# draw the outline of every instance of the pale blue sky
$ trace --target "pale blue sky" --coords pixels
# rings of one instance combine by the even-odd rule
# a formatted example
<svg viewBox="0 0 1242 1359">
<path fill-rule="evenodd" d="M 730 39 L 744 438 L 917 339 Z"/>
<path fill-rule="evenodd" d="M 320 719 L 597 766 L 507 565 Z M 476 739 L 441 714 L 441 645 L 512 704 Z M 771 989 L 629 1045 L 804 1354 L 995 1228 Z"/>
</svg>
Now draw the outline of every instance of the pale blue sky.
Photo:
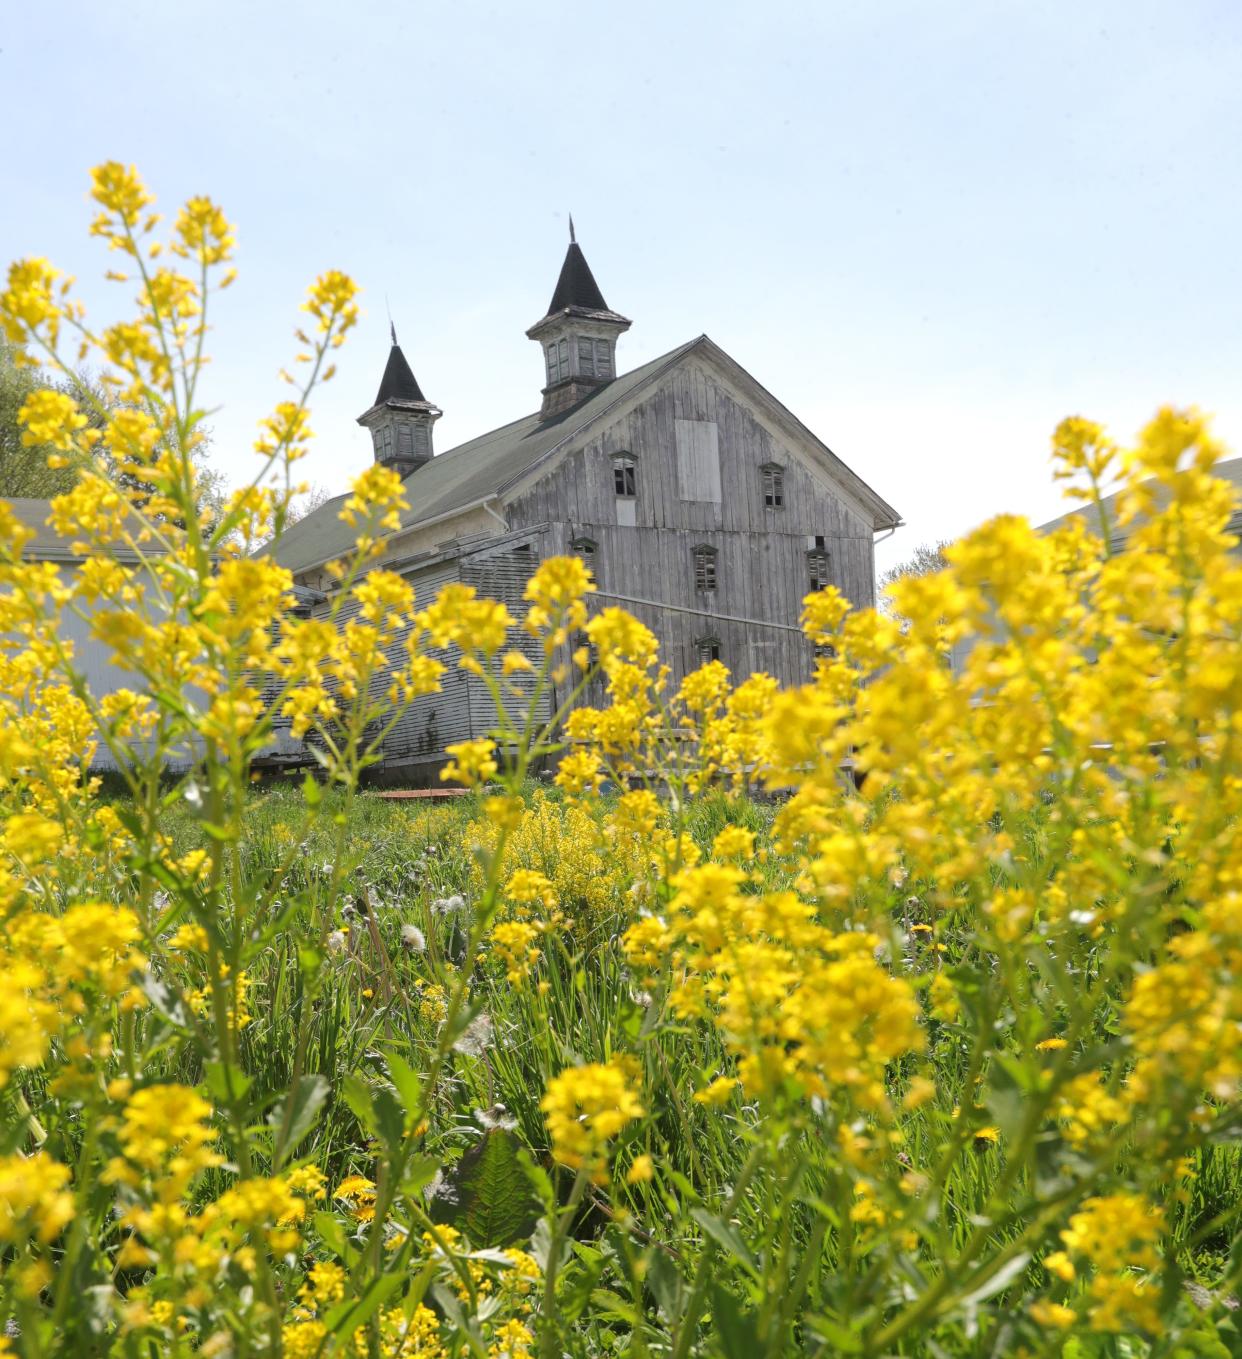
<svg viewBox="0 0 1242 1359">
<path fill-rule="evenodd" d="M 618 353 L 625 370 L 705 330 L 902 512 L 908 524 L 882 552 L 883 566 L 925 539 L 953 534 L 1000 510 L 1046 519 L 1063 508 L 1047 472 L 1047 436 L 1062 414 L 1087 413 L 1127 437 L 1160 401 L 1194 402 L 1217 413 L 1219 430 L 1242 454 L 1242 6 L 1235 0 L 1020 3 L 1015 0 L 704 3 L 251 3 L 0 2 L 0 75 L 12 144 L 0 170 L 0 260 L 38 252 L 75 274 L 96 318 L 119 308 L 118 289 L 98 282 L 107 253 L 88 237 L 87 168 L 106 157 L 136 163 L 168 209 L 193 192 L 213 194 L 239 226 L 241 277 L 215 313 L 215 463 L 233 478 L 246 472 L 255 422 L 283 393 L 274 375 L 294 354 L 291 332 L 305 284 L 324 267 L 344 267 L 364 286 L 365 318 L 343 353 L 340 376 L 315 402 L 317 446 L 305 472 L 335 492 L 370 456 L 354 417 L 370 404 L 387 354 L 385 293 L 423 391 L 445 410 L 435 435 L 441 449 L 534 409 L 543 377 L 539 350 L 523 333 L 544 312 L 565 249 L 567 208 L 607 301 L 635 320 Z"/>
</svg>

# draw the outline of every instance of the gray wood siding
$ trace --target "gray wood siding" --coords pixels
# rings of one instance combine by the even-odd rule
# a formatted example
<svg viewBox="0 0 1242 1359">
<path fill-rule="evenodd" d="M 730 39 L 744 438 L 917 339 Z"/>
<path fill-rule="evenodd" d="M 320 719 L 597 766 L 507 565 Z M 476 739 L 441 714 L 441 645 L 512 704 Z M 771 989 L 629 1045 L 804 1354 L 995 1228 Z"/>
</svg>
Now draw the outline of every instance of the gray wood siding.
<svg viewBox="0 0 1242 1359">
<path fill-rule="evenodd" d="M 658 633 L 666 659 L 678 676 L 697 665 L 696 640 L 710 636 L 720 639 L 722 659 L 738 677 L 762 669 L 788 684 L 806 680 L 813 665 L 810 646 L 793 632 L 720 620 L 722 614 L 764 623 L 796 624 L 810 584 L 806 555 L 820 535 L 830 559 L 829 579 L 858 607 L 874 603 L 872 526 L 835 490 L 829 475 L 781 441 L 706 368 L 689 362 L 673 372 L 638 405 L 563 460 L 507 507 L 510 526 L 550 524 L 548 551 L 569 552 L 572 539 L 584 536 L 596 541 L 595 567 L 601 591 L 702 611 L 691 614 L 626 605 Z M 634 528 L 618 524 L 611 458 L 624 449 L 635 457 L 638 473 Z M 706 595 L 694 590 L 693 550 L 702 544 L 716 549 L 717 589 Z M 764 507 L 762 465 L 773 462 L 784 468 L 784 507 L 776 510 Z M 713 441 L 719 453 L 719 501 L 715 500 L 714 469 L 703 471 Z M 682 498 L 697 489 L 698 499 Z"/>
<path fill-rule="evenodd" d="M 446 666 L 440 692 L 415 699 L 384 739 L 383 754 L 385 766 L 443 762 L 446 745 L 486 735 L 497 725 L 493 701 L 484 680 L 458 668 L 461 652 L 455 647 L 431 649 L 430 654 Z M 416 592 L 416 608 L 430 604 L 445 585 L 458 582 L 473 585 L 482 595 L 505 602 L 516 620 L 526 611 L 521 594 L 540 557 L 537 541 L 524 550 L 510 541 L 505 544 L 407 570 L 403 573 Z M 537 644 L 518 626 L 510 631 L 509 647 L 524 651 L 537 666 L 543 658 Z M 407 630 L 403 630 L 387 653 L 393 667 L 401 667 Z M 339 615 L 342 625 L 357 612 L 357 602 L 350 600 Z M 373 681 L 373 696 L 379 697 L 388 689 L 386 676 Z M 547 695 L 540 701 L 539 716 L 548 716 Z"/>
<path fill-rule="evenodd" d="M 491 695 L 483 679 L 457 668 L 461 653 L 455 646 L 431 652 L 447 666 L 440 693 L 417 698 L 385 739 L 384 756 L 387 764 L 441 760 L 445 745 L 488 734 L 496 725 L 496 712 Z M 429 604 L 444 585 L 457 580 L 475 587 L 480 594 L 506 603 L 516 620 L 526 611 L 521 592 L 539 560 L 538 543 L 531 543 L 526 551 L 510 542 L 502 547 L 486 548 L 454 560 L 406 573 L 421 605 Z M 525 652 L 536 666 L 543 660 L 537 644 L 519 626 L 510 631 L 509 647 Z M 539 716 L 547 717 L 547 695 L 540 701 Z M 394 661 L 400 656 L 402 646 L 393 649 Z"/>
</svg>

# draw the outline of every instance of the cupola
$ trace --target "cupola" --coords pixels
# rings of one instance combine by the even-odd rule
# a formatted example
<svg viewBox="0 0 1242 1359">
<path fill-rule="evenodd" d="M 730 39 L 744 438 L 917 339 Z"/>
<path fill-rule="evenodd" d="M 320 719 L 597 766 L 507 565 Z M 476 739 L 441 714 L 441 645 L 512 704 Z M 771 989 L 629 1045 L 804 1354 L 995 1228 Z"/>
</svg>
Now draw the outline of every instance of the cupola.
<svg viewBox="0 0 1242 1359">
<path fill-rule="evenodd" d="M 391 326 L 392 346 L 375 401 L 371 407 L 358 418 L 358 423 L 371 431 L 375 461 L 393 468 L 403 480 L 433 457 L 432 426 L 442 412 L 425 398 L 397 341 L 395 326 Z"/>
<path fill-rule="evenodd" d="M 616 373 L 615 352 L 617 337 L 631 326 L 630 320 L 608 308 L 577 240 L 570 217 L 570 242 L 547 314 L 526 332 L 529 337 L 541 344 L 545 365 L 542 414 L 546 418 L 570 408 L 612 380 Z"/>
</svg>

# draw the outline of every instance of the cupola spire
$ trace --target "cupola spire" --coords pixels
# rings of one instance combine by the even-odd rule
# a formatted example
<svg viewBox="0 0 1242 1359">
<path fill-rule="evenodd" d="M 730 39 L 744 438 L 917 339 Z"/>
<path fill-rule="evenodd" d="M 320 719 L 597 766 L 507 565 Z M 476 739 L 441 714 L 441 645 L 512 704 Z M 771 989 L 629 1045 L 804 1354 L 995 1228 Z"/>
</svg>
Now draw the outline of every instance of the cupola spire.
<svg viewBox="0 0 1242 1359">
<path fill-rule="evenodd" d="M 572 214 L 569 218 L 570 241 L 546 316 L 527 331 L 528 336 L 542 345 L 547 383 L 543 391 L 542 414 L 547 418 L 575 405 L 615 377 L 615 347 L 618 336 L 631 326 L 630 320 L 609 308 L 577 241 Z"/>
<path fill-rule="evenodd" d="M 404 479 L 433 457 L 432 427 L 442 412 L 426 399 L 398 342 L 394 324 L 390 318 L 391 348 L 374 404 L 358 418 L 358 423 L 371 431 L 375 460 L 394 469 Z"/>
</svg>

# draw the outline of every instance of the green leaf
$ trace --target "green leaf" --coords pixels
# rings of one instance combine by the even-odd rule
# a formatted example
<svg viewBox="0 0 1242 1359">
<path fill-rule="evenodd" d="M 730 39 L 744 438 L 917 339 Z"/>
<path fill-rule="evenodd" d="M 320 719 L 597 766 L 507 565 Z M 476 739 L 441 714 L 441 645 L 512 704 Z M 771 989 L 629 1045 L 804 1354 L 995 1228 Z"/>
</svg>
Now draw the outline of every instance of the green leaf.
<svg viewBox="0 0 1242 1359">
<path fill-rule="evenodd" d="M 814 1335 L 829 1342 L 833 1346 L 835 1351 L 841 1354 L 856 1354 L 861 1352 L 862 1348 L 861 1340 L 852 1329 L 835 1320 L 820 1314 L 807 1314 L 803 1319 L 806 1328 Z"/>
<path fill-rule="evenodd" d="M 402 1192 L 409 1197 L 421 1192 L 434 1178 L 440 1167 L 439 1159 L 429 1154 L 419 1154 L 410 1157 L 406 1164 L 401 1183 Z"/>
<path fill-rule="evenodd" d="M 571 1243 L 575 1254 L 580 1258 L 581 1264 L 566 1269 L 562 1275 L 563 1282 L 557 1291 L 557 1300 L 560 1312 L 571 1322 L 577 1321 L 588 1306 L 603 1269 L 604 1259 L 600 1252 Z"/>
<path fill-rule="evenodd" d="M 1027 1094 L 1015 1076 L 1010 1064 L 994 1059 L 990 1064 L 983 1099 L 984 1105 L 993 1121 L 1005 1136 L 1011 1137 L 1017 1133 L 1023 1122 Z"/>
<path fill-rule="evenodd" d="M 386 1052 L 384 1058 L 389 1077 L 407 1113 L 414 1115 L 419 1108 L 422 1098 L 422 1079 L 406 1061 L 395 1052 Z"/>
<path fill-rule="evenodd" d="M 642 1006 L 630 997 L 624 995 L 618 1004 L 617 1011 L 618 1022 L 622 1032 L 632 1041 L 637 1041 L 642 1030 L 643 1022 L 647 1013 L 647 1007 Z"/>
<path fill-rule="evenodd" d="M 734 1258 L 738 1260 L 753 1276 L 759 1277 L 749 1252 L 736 1228 L 701 1207 L 691 1207 L 690 1214 L 708 1234 Z"/>
<path fill-rule="evenodd" d="M 404 1110 L 393 1089 L 386 1085 L 376 1085 L 371 1092 L 372 1104 L 375 1114 L 379 1134 L 392 1152 L 396 1153 L 402 1142 L 405 1130 L 405 1115 Z"/>
<path fill-rule="evenodd" d="M 344 1228 L 335 1215 L 326 1211 L 321 1211 L 314 1214 L 314 1224 L 320 1238 L 327 1247 L 340 1257 L 345 1258 L 348 1250 Z"/>
<path fill-rule="evenodd" d="M 653 1247 L 649 1254 L 645 1282 L 655 1299 L 661 1313 L 669 1326 L 675 1326 L 680 1319 L 684 1306 L 684 1282 L 674 1262 L 663 1251 Z"/>
<path fill-rule="evenodd" d="M 207 1062 L 204 1069 L 204 1084 L 214 1100 L 217 1104 L 229 1105 L 244 1098 L 252 1084 L 252 1078 L 241 1071 L 238 1067 L 220 1062 Z"/>
<path fill-rule="evenodd" d="M 340 1086 L 341 1097 L 367 1131 L 378 1136 L 378 1123 L 372 1101 L 372 1091 L 370 1086 L 352 1071 L 344 1077 Z"/>
<path fill-rule="evenodd" d="M 632 1326 L 639 1325 L 642 1319 L 630 1300 L 610 1290 L 597 1288 L 592 1295 L 591 1300 L 594 1316 L 601 1320 L 619 1319 Z"/>
<path fill-rule="evenodd" d="M 276 1106 L 267 1119 L 275 1131 L 277 1139 L 283 1139 L 278 1146 L 276 1165 L 278 1169 L 313 1127 L 331 1093 L 330 1083 L 321 1075 L 302 1076 L 294 1088 Z"/>
<path fill-rule="evenodd" d="M 323 801 L 323 788 L 308 770 L 305 776 L 302 787 L 303 797 L 308 807 L 315 808 Z"/>
<path fill-rule="evenodd" d="M 437 1198 L 433 1208 L 433 1217 L 463 1230 L 474 1244 L 484 1247 L 507 1246 L 527 1236 L 533 1228 L 538 1210 L 530 1185 L 527 1172 L 519 1160 L 519 1143 L 513 1134 L 502 1129 L 493 1129 L 460 1159 L 446 1178 L 453 1197 Z"/>
<path fill-rule="evenodd" d="M 751 1311 L 745 1310 L 740 1300 L 718 1282 L 713 1282 L 711 1290 L 712 1306 L 712 1328 L 727 1359 L 750 1359 L 762 1350 L 758 1332 L 756 1315 Z"/>
</svg>

